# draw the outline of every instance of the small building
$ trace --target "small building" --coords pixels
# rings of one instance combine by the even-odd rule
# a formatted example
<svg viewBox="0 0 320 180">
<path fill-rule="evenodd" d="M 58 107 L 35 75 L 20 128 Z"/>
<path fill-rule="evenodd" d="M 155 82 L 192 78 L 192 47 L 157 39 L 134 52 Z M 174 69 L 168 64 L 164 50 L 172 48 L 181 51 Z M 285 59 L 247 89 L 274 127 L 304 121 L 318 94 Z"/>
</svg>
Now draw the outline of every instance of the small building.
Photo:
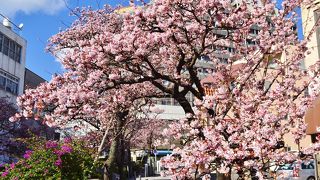
<svg viewBox="0 0 320 180">
<path fill-rule="evenodd" d="M 11 27 L 11 23 L 8 19 L 4 19 L 2 24 L 0 24 L 0 97 L 8 97 L 11 102 L 15 102 L 17 96 L 22 94 L 24 89 L 24 77 L 25 73 L 26 53 L 26 48 L 27 44 L 26 40 L 16 33 Z"/>
</svg>

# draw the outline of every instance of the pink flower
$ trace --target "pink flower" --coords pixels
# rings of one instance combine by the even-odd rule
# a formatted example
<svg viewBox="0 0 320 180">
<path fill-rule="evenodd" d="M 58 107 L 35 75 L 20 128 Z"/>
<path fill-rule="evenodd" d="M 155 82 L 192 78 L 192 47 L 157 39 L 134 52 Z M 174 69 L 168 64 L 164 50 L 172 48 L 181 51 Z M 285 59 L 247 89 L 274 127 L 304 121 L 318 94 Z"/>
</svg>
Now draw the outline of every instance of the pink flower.
<svg viewBox="0 0 320 180">
<path fill-rule="evenodd" d="M 6 177 L 9 173 L 9 171 L 6 171 L 2 173 L 1 176 L 2 177 Z"/>
<path fill-rule="evenodd" d="M 31 157 L 32 153 L 32 151 L 31 150 L 27 150 L 23 156 L 25 159 L 29 159 Z"/>
<path fill-rule="evenodd" d="M 64 138 L 63 142 L 64 140 L 64 143 L 71 143 L 72 141 L 73 140 L 69 137 L 65 137 L 67 138 Z"/>
<path fill-rule="evenodd" d="M 57 167 L 61 167 L 62 163 L 61 157 L 60 159 L 59 157 L 57 161 L 55 161 L 54 165 L 59 166 Z"/>
<path fill-rule="evenodd" d="M 61 148 L 62 152 L 67 153 L 71 153 L 73 149 L 71 149 L 73 148 L 68 145 L 62 145 Z"/>
<path fill-rule="evenodd" d="M 46 148 L 49 149 L 56 148 L 58 145 L 58 143 L 54 141 L 47 141 L 46 144 Z"/>
<path fill-rule="evenodd" d="M 14 169 L 15 165 L 15 163 L 11 163 L 10 165 L 10 169 Z"/>
</svg>

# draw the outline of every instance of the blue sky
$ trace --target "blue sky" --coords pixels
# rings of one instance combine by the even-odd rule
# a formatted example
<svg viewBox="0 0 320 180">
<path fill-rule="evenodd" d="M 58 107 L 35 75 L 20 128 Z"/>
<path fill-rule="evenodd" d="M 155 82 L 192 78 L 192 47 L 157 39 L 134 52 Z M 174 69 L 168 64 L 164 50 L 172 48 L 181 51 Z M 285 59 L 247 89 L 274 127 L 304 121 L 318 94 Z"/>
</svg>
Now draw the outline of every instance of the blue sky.
<svg viewBox="0 0 320 180">
<path fill-rule="evenodd" d="M 93 8 L 102 7 L 107 3 L 114 6 L 119 5 L 128 6 L 128 0 L 1 0 L 0 13 L 10 18 L 17 25 L 23 22 L 24 26 L 20 33 L 23 38 L 27 40 L 26 63 L 26 67 L 47 80 L 50 80 L 53 74 L 62 72 L 61 66 L 50 53 L 45 52 L 45 48 L 49 38 L 53 35 L 66 28 L 74 21 L 74 17 L 69 16 L 70 11 L 68 8 L 74 9 L 75 7 L 92 6 Z"/>
<path fill-rule="evenodd" d="M 103 7 L 103 5 L 107 3 L 113 6 L 120 5 L 127 6 L 129 1 L 130 0 L 1 0 L 0 13 L 10 17 L 11 21 L 18 25 L 22 22 L 24 25 L 23 30 L 20 32 L 21 36 L 27 40 L 26 65 L 28 68 L 48 81 L 54 73 L 62 73 L 61 65 L 56 60 L 50 53 L 45 52 L 47 41 L 51 36 L 66 28 L 74 21 L 74 17 L 69 16 L 70 11 L 68 8 L 74 9 L 76 7 L 91 6 L 94 8 Z M 300 39 L 302 37 L 301 32 L 299 32 Z"/>
</svg>

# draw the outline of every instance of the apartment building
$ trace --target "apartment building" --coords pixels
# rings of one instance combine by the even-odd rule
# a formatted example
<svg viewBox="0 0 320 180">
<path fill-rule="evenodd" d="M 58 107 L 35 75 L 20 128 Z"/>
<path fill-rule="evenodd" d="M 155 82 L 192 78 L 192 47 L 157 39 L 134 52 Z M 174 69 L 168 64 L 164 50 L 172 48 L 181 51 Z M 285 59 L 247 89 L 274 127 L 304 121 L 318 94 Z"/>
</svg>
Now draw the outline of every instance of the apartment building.
<svg viewBox="0 0 320 180">
<path fill-rule="evenodd" d="M 11 23 L 6 19 L 4 19 L 2 24 L 0 24 L 0 97 L 8 97 L 11 102 L 15 102 L 17 96 L 22 94 L 24 89 L 25 64 L 26 62 L 26 48 L 27 44 L 26 40 L 19 35 L 14 31 L 12 30 Z"/>
<path fill-rule="evenodd" d="M 309 38 L 310 40 L 307 45 L 308 48 L 310 52 L 306 54 L 305 63 L 306 68 L 314 64 L 315 62 L 316 61 L 320 59 L 320 29 L 319 27 L 315 28 L 315 24 L 319 25 L 320 11 L 320 0 L 316 0 L 314 6 L 304 7 L 306 6 L 302 6 L 301 10 L 303 31 L 304 38 Z M 314 103 L 314 107 L 310 108 L 307 112 L 305 119 L 307 124 L 308 124 L 307 129 L 307 134 L 311 135 L 313 141 L 317 140 L 316 139 L 316 137 L 320 132 L 320 96 Z"/>
</svg>

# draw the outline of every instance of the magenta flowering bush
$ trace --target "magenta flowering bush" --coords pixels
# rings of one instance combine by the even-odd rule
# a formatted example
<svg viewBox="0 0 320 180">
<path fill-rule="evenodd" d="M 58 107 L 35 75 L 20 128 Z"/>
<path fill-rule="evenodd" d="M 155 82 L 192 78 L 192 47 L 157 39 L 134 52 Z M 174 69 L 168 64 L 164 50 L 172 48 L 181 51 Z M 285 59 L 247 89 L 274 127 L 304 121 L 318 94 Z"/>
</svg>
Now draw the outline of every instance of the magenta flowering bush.
<svg viewBox="0 0 320 180">
<path fill-rule="evenodd" d="M 24 159 L 29 159 L 31 156 L 33 151 L 31 150 L 27 150 L 23 156 Z"/>
<path fill-rule="evenodd" d="M 29 141 L 31 149 L 26 151 L 22 158 L 16 163 L 9 164 L 3 165 L 4 167 L 0 175 L 1 179 L 61 179 L 86 179 L 90 176 L 98 176 L 98 174 L 94 174 L 96 168 L 93 164 L 92 152 L 80 141 L 67 138 L 63 142 L 38 140 L 32 139 L 30 143 Z"/>
</svg>

